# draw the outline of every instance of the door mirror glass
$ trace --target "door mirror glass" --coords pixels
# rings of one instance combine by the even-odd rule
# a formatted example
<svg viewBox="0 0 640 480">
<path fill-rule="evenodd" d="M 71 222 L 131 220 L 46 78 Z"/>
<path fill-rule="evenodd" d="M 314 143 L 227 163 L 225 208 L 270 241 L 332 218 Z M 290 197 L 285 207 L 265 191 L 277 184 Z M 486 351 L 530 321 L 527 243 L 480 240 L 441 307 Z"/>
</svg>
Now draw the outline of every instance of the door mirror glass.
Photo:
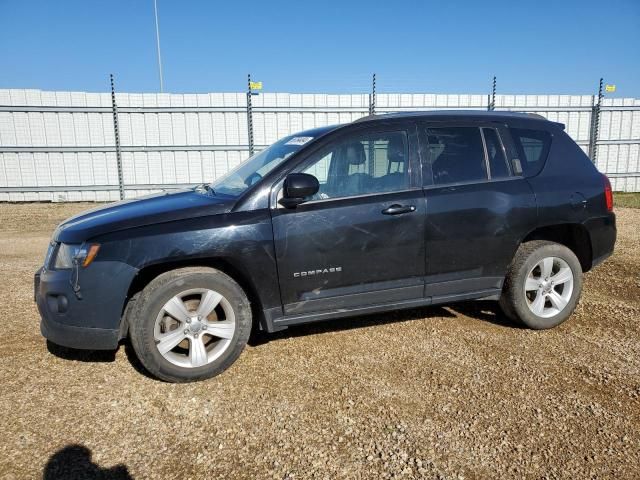
<svg viewBox="0 0 640 480">
<path fill-rule="evenodd" d="M 283 198 L 280 199 L 279 203 L 287 208 L 294 208 L 305 201 L 310 197 L 316 194 L 319 189 L 319 183 L 317 178 L 312 175 L 304 173 L 290 173 L 285 179 L 283 187 Z"/>
</svg>

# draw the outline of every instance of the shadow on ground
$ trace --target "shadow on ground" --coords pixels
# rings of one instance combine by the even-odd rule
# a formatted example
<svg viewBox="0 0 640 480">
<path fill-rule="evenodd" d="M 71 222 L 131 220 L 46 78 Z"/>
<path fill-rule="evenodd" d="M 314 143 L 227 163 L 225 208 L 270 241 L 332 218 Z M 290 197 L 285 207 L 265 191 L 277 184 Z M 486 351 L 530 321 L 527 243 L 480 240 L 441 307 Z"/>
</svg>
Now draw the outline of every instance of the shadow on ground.
<svg viewBox="0 0 640 480">
<path fill-rule="evenodd" d="M 272 341 L 331 332 L 343 331 L 401 322 L 433 318 L 457 318 L 456 313 L 478 320 L 509 328 L 523 328 L 505 316 L 495 301 L 470 301 L 444 306 L 430 306 L 354 317 L 350 317 L 294 326 L 280 332 L 270 334 L 255 328 L 252 332 L 248 344 L 253 347 L 258 347 Z M 78 350 L 59 346 L 47 340 L 47 350 L 61 359 L 86 362 L 114 362 L 117 350 L 103 351 Z M 127 358 L 135 370 L 146 377 L 154 379 L 139 361 L 129 341 L 124 339 L 123 344 Z"/>
<path fill-rule="evenodd" d="M 448 308 L 462 315 L 475 319 L 487 322 L 496 325 L 511 328 L 521 329 L 525 328 L 522 324 L 514 321 L 509 318 L 504 314 L 496 301 L 469 301 L 448 305 Z"/>
<path fill-rule="evenodd" d="M 60 346 L 48 340 L 46 342 L 47 350 L 52 354 L 62 359 L 67 360 L 96 363 L 105 362 L 114 362 L 117 350 L 81 350 Z"/>
<path fill-rule="evenodd" d="M 133 480 L 126 466 L 121 464 L 108 468 L 103 468 L 92 461 L 92 455 L 91 450 L 82 445 L 75 444 L 66 446 L 52 455 L 45 466 L 42 476 L 43 480 Z"/>
</svg>

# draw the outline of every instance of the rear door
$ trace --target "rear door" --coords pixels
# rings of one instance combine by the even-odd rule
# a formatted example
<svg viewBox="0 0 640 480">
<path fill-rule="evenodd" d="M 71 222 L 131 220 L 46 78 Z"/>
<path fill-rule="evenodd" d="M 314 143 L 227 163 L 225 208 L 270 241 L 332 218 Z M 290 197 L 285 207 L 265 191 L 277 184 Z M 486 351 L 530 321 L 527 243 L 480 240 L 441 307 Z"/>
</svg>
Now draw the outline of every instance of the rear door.
<svg viewBox="0 0 640 480">
<path fill-rule="evenodd" d="M 536 221 L 536 206 L 533 192 L 525 179 L 514 174 L 504 139 L 508 134 L 505 125 L 486 123 L 440 123 L 422 123 L 418 130 L 422 147 L 427 211 L 426 238 L 427 268 L 425 294 L 437 301 L 438 297 L 475 296 L 483 292 L 489 295 L 499 292 L 507 266 L 511 260 L 520 241 Z"/>
<path fill-rule="evenodd" d="M 410 122 L 375 128 L 362 127 L 337 137 L 304 159 L 294 171 L 315 175 L 321 184 L 319 193 L 294 209 L 286 209 L 272 200 L 272 220 L 281 293 L 285 315 L 294 315 L 423 298 L 425 266 L 425 203 L 421 185 L 416 126 Z M 278 183 L 274 191 L 281 191 Z"/>
</svg>

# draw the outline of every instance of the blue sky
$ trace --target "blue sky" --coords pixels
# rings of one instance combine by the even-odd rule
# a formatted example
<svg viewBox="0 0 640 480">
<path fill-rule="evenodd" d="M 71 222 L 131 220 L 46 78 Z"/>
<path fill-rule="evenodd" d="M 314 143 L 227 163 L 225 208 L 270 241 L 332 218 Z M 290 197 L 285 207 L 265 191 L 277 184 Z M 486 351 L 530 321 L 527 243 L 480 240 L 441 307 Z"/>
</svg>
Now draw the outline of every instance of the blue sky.
<svg viewBox="0 0 640 480">
<path fill-rule="evenodd" d="M 247 72 L 264 83 L 265 91 L 296 92 L 368 92 L 371 72 L 377 72 L 379 92 L 487 93 L 492 75 L 498 76 L 498 93 L 593 93 L 601 76 L 618 87 L 617 96 L 640 96 L 640 0 L 510 1 L 426 1 L 404 0 L 382 1 L 196 1 L 158 0 L 165 92 L 243 91 Z M 107 91 L 109 72 L 115 73 L 118 91 L 159 91 L 152 0 L 52 0 L 48 1 L 0 0 L 0 88 L 35 88 L 51 90 Z"/>
</svg>

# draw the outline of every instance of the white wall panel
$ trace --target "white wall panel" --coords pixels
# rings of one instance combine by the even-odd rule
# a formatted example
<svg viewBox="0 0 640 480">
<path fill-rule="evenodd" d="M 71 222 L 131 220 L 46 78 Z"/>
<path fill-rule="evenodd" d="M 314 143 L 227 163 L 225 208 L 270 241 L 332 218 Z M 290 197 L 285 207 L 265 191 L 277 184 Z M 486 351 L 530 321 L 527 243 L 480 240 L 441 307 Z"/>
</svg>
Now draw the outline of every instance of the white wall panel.
<svg viewBox="0 0 640 480">
<path fill-rule="evenodd" d="M 67 200 L 86 199 L 100 201 L 118 198 L 117 183 L 118 179 L 110 93 L 50 92 L 34 90 L 0 89 L 0 200 Z M 222 176 L 248 156 L 246 93 L 168 94 L 142 93 L 117 93 L 124 181 L 134 189 L 127 190 L 127 197 L 158 190 L 157 186 L 206 182 Z M 351 122 L 368 114 L 369 94 L 294 94 L 265 92 L 252 97 L 254 140 L 256 151 L 295 131 L 333 124 Z M 615 189 L 638 190 L 640 183 L 640 99 L 604 99 L 600 119 L 597 167 L 610 175 Z M 567 133 L 587 152 L 591 126 L 591 110 L 594 100 L 591 95 L 496 95 L 496 109 L 530 111 L 565 124 Z M 488 98 L 483 94 L 384 93 L 376 95 L 376 113 L 455 108 L 486 110 Z M 25 191 L 37 187 L 51 187 L 52 191 Z M 98 190 L 72 189 L 97 185 Z M 108 184 L 112 190 L 99 190 Z M 57 191 L 68 186 L 69 191 Z"/>
</svg>

